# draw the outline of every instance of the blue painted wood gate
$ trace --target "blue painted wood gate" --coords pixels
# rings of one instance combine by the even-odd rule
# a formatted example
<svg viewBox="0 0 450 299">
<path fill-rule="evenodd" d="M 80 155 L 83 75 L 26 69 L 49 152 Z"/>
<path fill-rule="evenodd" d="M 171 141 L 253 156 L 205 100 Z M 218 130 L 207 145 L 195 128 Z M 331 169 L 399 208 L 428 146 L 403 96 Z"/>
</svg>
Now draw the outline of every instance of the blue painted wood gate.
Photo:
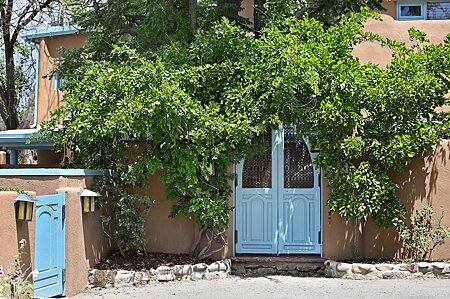
<svg viewBox="0 0 450 299">
<path fill-rule="evenodd" d="M 313 162 L 317 153 L 311 153 L 306 140 L 296 137 L 295 127 L 285 125 L 279 129 L 267 133 L 266 138 L 269 146 L 265 153 L 248 158 L 237 166 L 236 202 L 235 211 L 235 231 L 236 253 L 283 254 L 321 254 L 321 209 L 320 186 L 320 170 L 315 167 Z"/>
<path fill-rule="evenodd" d="M 35 261 L 35 270 L 37 273 L 34 278 L 34 295 L 38 297 L 51 297 L 60 295 L 65 296 L 65 200 L 65 193 L 59 193 L 54 195 L 41 196 L 37 196 L 36 215 Z"/>
</svg>

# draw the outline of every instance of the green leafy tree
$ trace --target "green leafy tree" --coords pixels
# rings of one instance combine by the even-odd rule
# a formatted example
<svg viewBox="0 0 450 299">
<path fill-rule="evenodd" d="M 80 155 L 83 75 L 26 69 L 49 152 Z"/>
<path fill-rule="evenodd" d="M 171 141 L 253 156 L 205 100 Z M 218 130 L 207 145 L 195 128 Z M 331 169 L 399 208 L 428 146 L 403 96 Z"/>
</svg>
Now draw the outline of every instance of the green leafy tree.
<svg viewBox="0 0 450 299">
<path fill-rule="evenodd" d="M 117 203 L 123 198 L 126 205 L 114 204 L 123 225 L 118 235 L 124 235 L 132 218 L 127 216 L 127 212 L 142 205 L 132 195 L 158 169 L 164 170 L 161 177 L 167 188 L 167 198 L 175 202 L 171 216 L 191 216 L 200 226 L 200 236 L 207 239 L 207 247 L 200 247 L 200 239 L 193 244 L 192 253 L 201 257 L 206 257 L 228 244 L 224 232 L 229 221 L 231 192 L 229 166 L 252 154 L 262 151 L 264 146 L 262 135 L 271 127 L 275 128 L 281 123 L 295 123 L 300 135 L 307 135 L 315 147 L 321 148 L 316 162 L 325 172 L 332 191 L 328 203 L 330 209 L 344 218 L 360 220 L 371 216 L 379 226 L 401 226 L 405 217 L 405 211 L 396 194 L 397 187 L 387 174 L 391 169 L 400 171 L 412 157 L 436 143 L 448 122 L 437 123 L 434 108 L 445 103 L 445 95 L 449 90 L 450 55 L 449 38 L 441 45 L 424 45 L 425 35 L 415 29 L 410 32 L 416 43 L 413 47 L 362 31 L 362 23 L 369 17 L 375 17 L 365 10 L 360 14 L 343 15 L 332 27 L 307 16 L 296 18 L 292 4 L 277 7 L 267 1 L 265 8 L 274 10 L 267 17 L 259 38 L 252 37 L 240 26 L 225 19 L 210 29 L 199 32 L 191 42 L 172 43 L 148 52 L 124 45 L 115 45 L 101 57 L 84 49 L 67 53 L 61 68 L 67 79 L 65 103 L 44 126 L 44 133 L 61 147 L 68 146 L 76 153 L 73 163 L 116 170 L 117 177 L 109 182 L 121 190 L 114 196 Z M 352 48 L 364 41 L 378 43 L 393 50 L 392 63 L 385 69 L 373 64 L 364 64 L 352 55 Z M 129 160 L 123 156 L 128 147 L 122 140 L 131 138 L 141 143 L 137 159 Z M 65 130 L 52 130 L 61 123 Z"/>
</svg>

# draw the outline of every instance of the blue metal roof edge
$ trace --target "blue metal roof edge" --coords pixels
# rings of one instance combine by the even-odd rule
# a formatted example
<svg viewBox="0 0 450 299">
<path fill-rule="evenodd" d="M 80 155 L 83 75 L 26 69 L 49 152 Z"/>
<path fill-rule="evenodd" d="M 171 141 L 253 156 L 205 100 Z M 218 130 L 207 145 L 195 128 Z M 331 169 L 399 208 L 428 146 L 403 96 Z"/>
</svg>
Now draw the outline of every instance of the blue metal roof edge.
<svg viewBox="0 0 450 299">
<path fill-rule="evenodd" d="M 44 29 L 30 30 L 26 30 L 22 35 L 21 33 L 21 38 L 25 40 L 30 40 L 43 37 L 47 37 L 65 35 L 73 34 L 77 33 L 80 29 L 74 26 L 52 26 Z"/>
<path fill-rule="evenodd" d="M 110 170 L 81 169 L 69 169 L 47 168 L 27 168 L 29 169 L 24 168 L 20 169 L 21 168 L 13 169 L 0 169 L 0 176 L 107 176 L 112 175 L 112 171 Z"/>
<path fill-rule="evenodd" d="M 28 148 L 52 148 L 54 144 L 47 142 L 43 142 L 39 141 L 35 138 L 30 138 L 33 133 L 13 133 L 9 134 L 0 134 L 0 147 L 13 148 L 11 149 Z"/>
</svg>

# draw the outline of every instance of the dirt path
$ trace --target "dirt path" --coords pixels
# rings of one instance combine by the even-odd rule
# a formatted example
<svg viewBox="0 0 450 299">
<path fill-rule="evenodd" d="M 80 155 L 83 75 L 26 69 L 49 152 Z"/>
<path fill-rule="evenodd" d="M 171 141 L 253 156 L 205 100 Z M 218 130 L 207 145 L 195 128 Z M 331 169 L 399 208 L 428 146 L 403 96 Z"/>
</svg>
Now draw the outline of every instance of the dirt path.
<svg viewBox="0 0 450 299">
<path fill-rule="evenodd" d="M 244 278 L 234 277 L 220 280 L 184 281 L 164 283 L 155 283 L 140 287 L 130 287 L 102 290 L 89 290 L 85 293 L 75 296 L 76 299 L 98 298 L 181 298 L 185 299 L 192 298 L 211 298 L 215 299 L 226 298 L 312 298 L 316 299 L 331 298 L 448 298 L 448 290 L 450 290 L 450 279 L 443 280 L 439 279 L 421 280 L 389 280 L 355 281 L 336 279 L 287 277 L 283 276 L 271 276 L 256 278 Z"/>
</svg>

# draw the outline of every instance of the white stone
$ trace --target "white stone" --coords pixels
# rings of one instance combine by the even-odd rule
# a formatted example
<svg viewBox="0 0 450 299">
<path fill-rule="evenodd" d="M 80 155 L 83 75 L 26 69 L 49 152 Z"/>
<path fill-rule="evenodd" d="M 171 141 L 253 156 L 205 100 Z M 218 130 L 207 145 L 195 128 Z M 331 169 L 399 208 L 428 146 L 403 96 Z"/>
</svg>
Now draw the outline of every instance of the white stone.
<svg viewBox="0 0 450 299">
<path fill-rule="evenodd" d="M 336 270 L 339 272 L 351 272 L 352 265 L 347 263 L 338 263 L 336 266 Z"/>
<path fill-rule="evenodd" d="M 227 259 L 228 260 L 219 261 L 212 263 L 208 266 L 208 271 L 211 272 L 215 272 L 217 271 L 229 273 L 231 269 L 231 261 Z"/>
<path fill-rule="evenodd" d="M 327 269 L 335 271 L 337 270 L 336 268 L 338 263 L 335 261 L 331 260 L 327 260 L 324 262 L 325 268 L 326 269 Z"/>
<path fill-rule="evenodd" d="M 134 281 L 134 271 L 133 271 L 120 270 L 116 272 L 115 281 L 115 286 L 119 286 L 128 285 L 132 284 Z"/>
<path fill-rule="evenodd" d="M 115 283 L 115 272 L 110 270 L 98 270 L 96 271 L 95 272 L 93 282 L 94 286 L 101 287 L 113 287 Z"/>
<path fill-rule="evenodd" d="M 173 267 L 173 273 L 176 277 L 178 279 L 189 279 L 193 271 L 193 266 L 191 265 L 177 265 Z"/>
<path fill-rule="evenodd" d="M 391 264 L 376 264 L 375 267 L 377 270 L 382 271 L 392 271 L 394 268 L 395 267 Z"/>
<path fill-rule="evenodd" d="M 450 265 L 447 264 L 445 268 L 442 270 L 441 274 L 444 275 L 450 274 Z"/>
<path fill-rule="evenodd" d="M 436 275 L 441 275 L 443 271 L 446 266 L 446 264 L 441 262 L 434 262 L 433 264 L 432 262 L 433 272 Z"/>
<path fill-rule="evenodd" d="M 145 284 L 149 282 L 150 280 L 150 276 L 149 272 L 139 271 L 138 271 L 134 273 L 134 284 Z"/>
<path fill-rule="evenodd" d="M 226 260 L 214 262 L 208 266 L 208 271 L 211 272 L 217 272 L 215 271 L 225 272 L 229 273 L 231 270 L 231 261 L 228 259 L 226 259 Z"/>
<path fill-rule="evenodd" d="M 208 269 L 208 265 L 204 263 L 198 263 L 193 266 L 193 271 L 196 272 L 204 272 Z"/>
<path fill-rule="evenodd" d="M 413 263 L 408 263 L 406 264 L 401 264 L 395 265 L 395 268 L 393 269 L 400 271 L 409 271 L 411 273 L 416 273 L 418 271 L 418 267 L 417 264 Z"/>
<path fill-rule="evenodd" d="M 337 271 L 337 267 L 338 263 L 335 261 L 331 260 L 327 260 L 324 262 L 325 268 L 325 276 L 328 277 L 333 278 L 337 278 L 341 277 L 347 273 L 345 272 L 339 272 Z"/>
<path fill-rule="evenodd" d="M 360 274 L 364 274 L 364 275 L 374 271 L 375 269 L 374 265 L 368 264 L 353 264 L 352 267 L 352 272 L 355 273 Z"/>
<path fill-rule="evenodd" d="M 419 262 L 421 263 L 417 263 L 418 269 L 421 273 L 425 273 L 424 274 L 432 271 L 433 270 L 433 266 L 429 263 L 425 262 Z"/>
<path fill-rule="evenodd" d="M 157 280 L 160 281 L 173 281 L 175 278 L 173 271 L 171 267 L 163 266 L 161 266 L 156 269 L 157 275 Z"/>
</svg>

